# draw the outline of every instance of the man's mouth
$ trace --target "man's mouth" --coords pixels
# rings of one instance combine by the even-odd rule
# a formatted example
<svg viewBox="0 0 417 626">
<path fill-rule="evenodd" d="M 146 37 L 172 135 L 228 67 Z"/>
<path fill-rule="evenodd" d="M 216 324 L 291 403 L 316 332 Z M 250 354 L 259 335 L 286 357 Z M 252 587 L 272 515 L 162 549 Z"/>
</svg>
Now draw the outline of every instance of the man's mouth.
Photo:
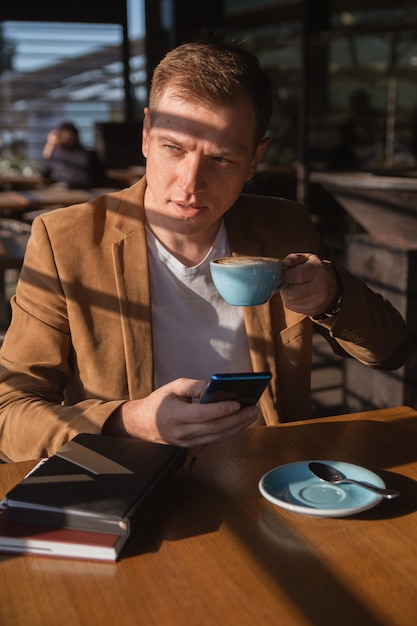
<svg viewBox="0 0 417 626">
<path fill-rule="evenodd" d="M 206 207 L 202 205 L 198 205 L 194 203 L 187 203 L 173 202 L 174 206 L 176 210 L 183 218 L 188 219 L 193 218 L 200 214 Z"/>
</svg>

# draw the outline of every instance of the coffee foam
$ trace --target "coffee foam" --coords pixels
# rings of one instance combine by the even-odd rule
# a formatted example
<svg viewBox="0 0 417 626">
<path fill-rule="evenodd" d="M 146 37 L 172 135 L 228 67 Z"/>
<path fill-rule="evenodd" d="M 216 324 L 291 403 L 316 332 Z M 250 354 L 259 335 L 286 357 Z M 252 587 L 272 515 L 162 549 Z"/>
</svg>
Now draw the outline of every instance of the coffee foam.
<svg viewBox="0 0 417 626">
<path fill-rule="evenodd" d="M 228 258 L 219 259 L 215 260 L 216 263 L 226 265 L 249 265 L 271 263 L 275 263 L 276 261 L 275 259 L 261 258 L 255 258 L 233 257 L 226 257 Z"/>
</svg>

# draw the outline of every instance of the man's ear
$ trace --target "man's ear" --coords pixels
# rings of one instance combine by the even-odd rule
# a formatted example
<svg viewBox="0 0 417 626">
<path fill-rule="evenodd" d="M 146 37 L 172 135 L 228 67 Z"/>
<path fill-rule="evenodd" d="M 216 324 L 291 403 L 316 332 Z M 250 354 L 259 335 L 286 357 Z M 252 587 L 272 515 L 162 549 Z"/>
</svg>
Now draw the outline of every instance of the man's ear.
<svg viewBox="0 0 417 626">
<path fill-rule="evenodd" d="M 248 175 L 246 178 L 248 180 L 252 178 L 256 174 L 257 168 L 264 154 L 266 149 L 271 141 L 270 138 L 266 137 L 259 143 L 255 151 Z"/>
<path fill-rule="evenodd" d="M 144 107 L 144 112 L 143 126 L 142 135 L 142 152 L 144 157 L 147 158 L 148 147 L 150 127 L 151 122 L 150 121 L 150 111 L 148 107 Z"/>
</svg>

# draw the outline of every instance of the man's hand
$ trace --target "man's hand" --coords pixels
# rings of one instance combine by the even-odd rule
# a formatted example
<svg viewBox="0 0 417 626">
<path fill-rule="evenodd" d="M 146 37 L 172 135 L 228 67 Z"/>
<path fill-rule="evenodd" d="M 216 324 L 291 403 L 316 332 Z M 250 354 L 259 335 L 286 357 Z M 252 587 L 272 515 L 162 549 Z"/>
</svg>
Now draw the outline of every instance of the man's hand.
<svg viewBox="0 0 417 626">
<path fill-rule="evenodd" d="M 310 316 L 316 316 L 321 314 L 329 308 L 337 299 L 339 288 L 337 276 L 335 271 L 329 262 L 324 262 L 314 254 L 308 253 L 292 253 L 283 259 L 282 281 L 288 284 L 280 293 L 285 307 L 293 311 Z"/>
<path fill-rule="evenodd" d="M 50 158 L 55 148 L 60 142 L 60 134 L 59 130 L 51 130 L 47 136 L 47 140 L 42 152 L 43 158 L 48 159 Z"/>
<path fill-rule="evenodd" d="M 157 389 L 145 398 L 126 402 L 107 420 L 103 430 L 106 434 L 126 435 L 151 441 L 178 445 L 193 450 L 211 444 L 220 442 L 232 437 L 252 424 L 259 417 L 259 410 L 256 406 L 241 408 L 237 401 L 225 401 L 208 404 L 200 404 L 199 400 L 207 384 L 207 381 L 181 378 L 171 382 Z"/>
</svg>

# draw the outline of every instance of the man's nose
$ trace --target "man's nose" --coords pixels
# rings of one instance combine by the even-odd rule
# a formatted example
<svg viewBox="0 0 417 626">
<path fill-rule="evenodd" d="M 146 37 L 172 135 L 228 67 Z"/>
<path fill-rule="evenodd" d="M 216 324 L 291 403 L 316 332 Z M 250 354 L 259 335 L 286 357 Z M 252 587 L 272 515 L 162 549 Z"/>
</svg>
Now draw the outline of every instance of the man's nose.
<svg viewBox="0 0 417 626">
<path fill-rule="evenodd" d="M 205 168 L 203 160 L 199 157 L 194 156 L 185 159 L 181 164 L 180 171 L 178 175 L 178 183 L 181 189 L 188 194 L 192 194 L 202 190 L 206 184 Z"/>
</svg>

